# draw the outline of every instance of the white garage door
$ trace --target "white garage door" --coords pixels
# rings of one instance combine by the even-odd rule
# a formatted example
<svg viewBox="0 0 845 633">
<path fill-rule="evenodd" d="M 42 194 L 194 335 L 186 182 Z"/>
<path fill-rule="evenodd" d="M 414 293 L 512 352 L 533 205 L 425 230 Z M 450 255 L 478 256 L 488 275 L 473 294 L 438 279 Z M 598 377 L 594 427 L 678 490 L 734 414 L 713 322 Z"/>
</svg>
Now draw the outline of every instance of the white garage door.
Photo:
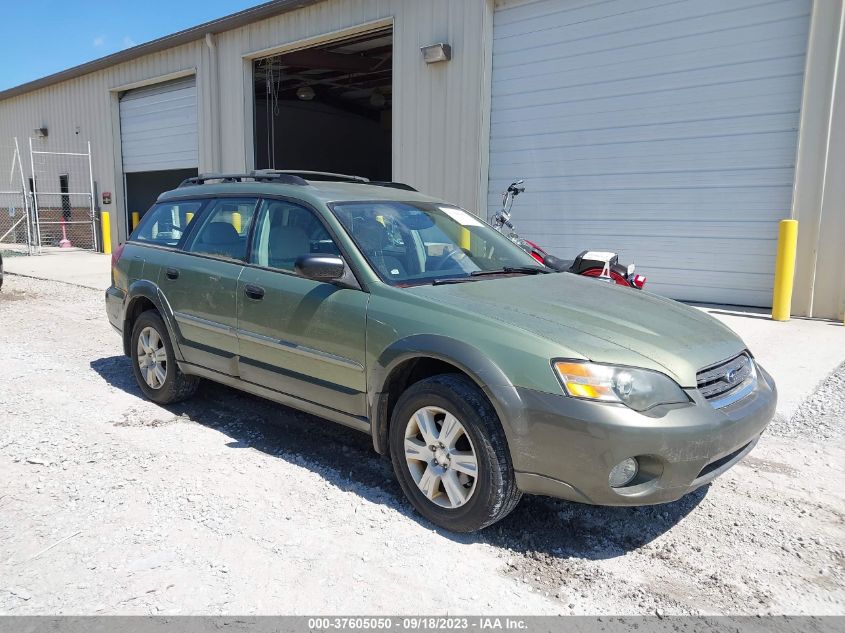
<svg viewBox="0 0 845 633">
<path fill-rule="evenodd" d="M 649 277 L 650 290 L 682 300 L 770 306 L 778 219 L 790 216 L 795 158 L 811 0 L 547 0 L 531 1 L 498 2 L 494 20 L 489 201 L 491 211 L 500 205 L 500 193 L 512 179 L 525 178 L 527 189 L 513 207 L 517 230 L 560 256 L 570 257 L 586 248 L 618 251 Z"/>
<path fill-rule="evenodd" d="M 191 77 L 171 82 L 163 83 L 128 91 L 120 98 L 120 121 L 123 167 L 125 173 L 155 171 L 198 167 L 197 98 L 195 80 Z"/>
</svg>

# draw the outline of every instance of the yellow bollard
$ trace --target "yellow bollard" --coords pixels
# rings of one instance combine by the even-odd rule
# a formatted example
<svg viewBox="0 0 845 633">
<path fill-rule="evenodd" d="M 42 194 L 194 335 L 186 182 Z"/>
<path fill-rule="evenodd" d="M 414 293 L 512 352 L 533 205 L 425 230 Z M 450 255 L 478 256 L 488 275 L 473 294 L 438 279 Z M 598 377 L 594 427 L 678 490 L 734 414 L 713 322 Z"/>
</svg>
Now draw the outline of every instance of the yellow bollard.
<svg viewBox="0 0 845 633">
<path fill-rule="evenodd" d="M 460 232 L 460 248 L 466 251 L 470 251 L 471 247 L 471 234 L 468 228 L 464 227 L 461 227 Z"/>
<path fill-rule="evenodd" d="M 773 294 L 772 319 L 778 321 L 788 321 L 790 317 L 794 277 L 794 273 L 797 245 L 798 221 L 794 220 L 782 220 L 779 225 L 779 231 Z"/>
<path fill-rule="evenodd" d="M 104 254 L 111 254 L 112 250 L 111 243 L 110 216 L 109 212 L 105 211 L 101 211 L 101 226 L 103 250 Z"/>
<path fill-rule="evenodd" d="M 139 212 L 131 212 L 132 230 L 134 230 L 137 226 L 139 222 L 140 216 Z"/>
<path fill-rule="evenodd" d="M 231 221 L 232 225 L 239 234 L 241 233 L 242 223 L 242 215 L 238 212 L 233 212 L 231 217 Z"/>
<path fill-rule="evenodd" d="M 190 224 L 194 216 L 194 213 L 188 212 L 186 214 L 186 224 Z"/>
</svg>

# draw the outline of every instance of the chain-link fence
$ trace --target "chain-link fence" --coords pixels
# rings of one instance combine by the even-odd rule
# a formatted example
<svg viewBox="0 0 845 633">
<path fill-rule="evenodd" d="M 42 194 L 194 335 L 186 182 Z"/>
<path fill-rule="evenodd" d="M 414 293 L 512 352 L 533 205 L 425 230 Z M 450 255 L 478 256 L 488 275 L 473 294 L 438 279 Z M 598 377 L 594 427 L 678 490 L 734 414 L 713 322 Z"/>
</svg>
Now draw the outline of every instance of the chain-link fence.
<svg viewBox="0 0 845 633">
<path fill-rule="evenodd" d="M 30 200 L 26 192 L 26 183 L 23 170 L 23 160 L 17 139 L 13 139 L 10 143 L 0 144 L 0 246 L 7 249 L 31 253 L 33 245 L 32 220 Z"/>
<path fill-rule="evenodd" d="M 33 140 L 29 139 L 29 146 L 31 175 L 28 188 L 32 192 L 35 242 L 41 247 L 78 248 L 96 250 L 97 244 L 94 217 L 94 199 L 91 163 L 90 142 L 80 151 L 64 151 L 36 149 Z"/>
</svg>

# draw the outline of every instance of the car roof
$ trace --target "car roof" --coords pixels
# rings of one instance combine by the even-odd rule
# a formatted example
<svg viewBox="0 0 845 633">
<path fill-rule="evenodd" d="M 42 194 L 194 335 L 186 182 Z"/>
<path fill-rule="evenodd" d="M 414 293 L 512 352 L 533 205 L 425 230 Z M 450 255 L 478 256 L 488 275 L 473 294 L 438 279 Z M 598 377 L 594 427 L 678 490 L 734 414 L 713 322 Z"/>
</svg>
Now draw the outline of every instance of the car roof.
<svg viewBox="0 0 845 633">
<path fill-rule="evenodd" d="M 334 202 L 377 201 L 422 202 L 444 202 L 435 198 L 407 189 L 389 185 L 370 184 L 366 182 L 351 182 L 312 180 L 297 178 L 300 182 L 247 180 L 235 182 L 211 182 L 204 184 L 194 184 L 187 181 L 176 189 L 160 194 L 158 202 L 177 199 L 223 195 L 230 196 L 234 195 L 255 196 L 268 195 L 289 197 L 302 200 L 315 206 L 319 206 Z"/>
</svg>

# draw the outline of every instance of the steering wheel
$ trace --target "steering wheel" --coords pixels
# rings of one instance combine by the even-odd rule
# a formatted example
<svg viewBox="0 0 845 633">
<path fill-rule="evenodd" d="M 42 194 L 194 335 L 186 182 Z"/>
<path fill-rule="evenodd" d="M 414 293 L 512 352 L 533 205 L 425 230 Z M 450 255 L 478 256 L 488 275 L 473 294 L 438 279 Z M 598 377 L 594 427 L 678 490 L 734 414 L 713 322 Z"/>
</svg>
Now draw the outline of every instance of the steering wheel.
<svg viewBox="0 0 845 633">
<path fill-rule="evenodd" d="M 436 271 L 441 271 L 447 268 L 447 264 L 452 261 L 456 263 L 458 262 L 460 258 L 466 258 L 467 256 L 463 250 L 459 249 L 455 249 L 448 254 L 440 263 L 437 267 Z"/>
</svg>

